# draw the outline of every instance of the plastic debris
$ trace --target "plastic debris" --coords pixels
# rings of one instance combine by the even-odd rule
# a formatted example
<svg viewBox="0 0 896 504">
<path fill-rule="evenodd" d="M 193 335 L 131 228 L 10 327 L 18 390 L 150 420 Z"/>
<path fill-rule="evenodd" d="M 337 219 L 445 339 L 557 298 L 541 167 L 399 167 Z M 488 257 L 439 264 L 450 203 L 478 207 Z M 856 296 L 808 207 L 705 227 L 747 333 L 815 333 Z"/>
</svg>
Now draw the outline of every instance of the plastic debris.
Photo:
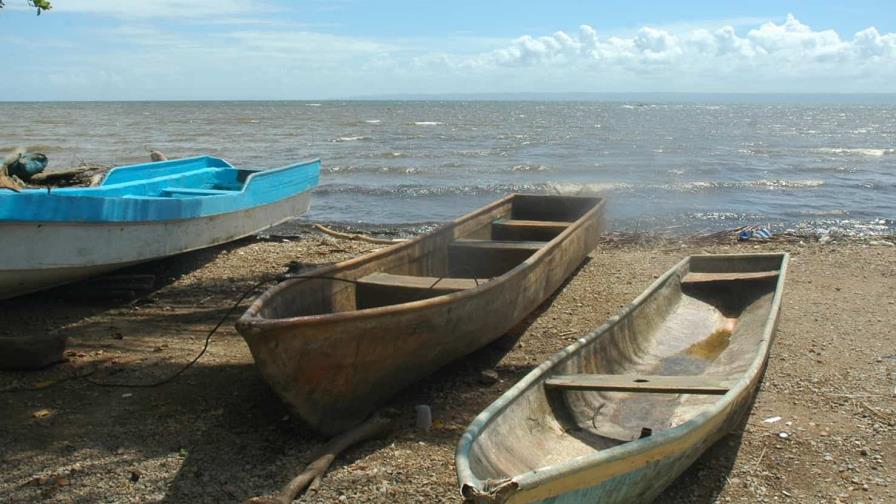
<svg viewBox="0 0 896 504">
<path fill-rule="evenodd" d="M 6 166 L 7 175 L 17 177 L 23 181 L 27 181 L 33 176 L 43 171 L 46 167 L 48 163 L 48 159 L 44 154 L 38 153 L 23 152 L 25 153 L 19 153 L 17 157 L 9 162 Z"/>
<path fill-rule="evenodd" d="M 741 229 L 738 234 L 738 241 L 759 240 L 768 240 L 772 238 L 773 234 L 767 227 L 753 226 L 748 226 Z"/>
<path fill-rule="evenodd" d="M 419 405 L 415 407 L 417 416 L 416 419 L 416 430 L 423 432 L 429 432 L 432 426 L 432 419 L 430 406 L 426 405 Z"/>
</svg>

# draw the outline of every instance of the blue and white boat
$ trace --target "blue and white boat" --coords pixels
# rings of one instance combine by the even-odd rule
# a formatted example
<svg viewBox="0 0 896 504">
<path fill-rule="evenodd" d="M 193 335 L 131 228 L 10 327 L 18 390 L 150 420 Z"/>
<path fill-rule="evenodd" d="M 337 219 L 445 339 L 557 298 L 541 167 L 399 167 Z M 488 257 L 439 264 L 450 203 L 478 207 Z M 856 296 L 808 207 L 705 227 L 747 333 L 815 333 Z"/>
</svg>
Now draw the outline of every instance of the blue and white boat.
<svg viewBox="0 0 896 504">
<path fill-rule="evenodd" d="M 134 264 L 227 242 L 250 235 L 304 213 L 309 208 L 311 191 L 319 181 L 320 161 L 314 160 L 268 170 L 238 169 L 222 159 L 202 156 L 190 158 L 118 167 L 111 170 L 100 186 L 88 188 L 25 189 L 20 192 L 0 191 L 0 236 L 4 245 L 0 262 L 0 300 L 66 283 Z"/>
</svg>

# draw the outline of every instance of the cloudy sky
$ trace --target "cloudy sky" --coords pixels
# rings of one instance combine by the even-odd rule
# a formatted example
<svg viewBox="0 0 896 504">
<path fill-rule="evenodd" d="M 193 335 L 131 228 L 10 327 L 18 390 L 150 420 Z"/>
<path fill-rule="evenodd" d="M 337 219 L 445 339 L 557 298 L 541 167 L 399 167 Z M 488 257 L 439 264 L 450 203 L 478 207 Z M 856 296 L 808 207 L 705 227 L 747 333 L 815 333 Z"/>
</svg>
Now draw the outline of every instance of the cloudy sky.
<svg viewBox="0 0 896 504">
<path fill-rule="evenodd" d="M 756 1 L 598 2 L 555 0 L 549 2 L 458 0 L 449 1 L 277 0 L 160 0 L 127 2 L 118 0 L 53 0 L 54 9 L 37 17 L 24 0 L 8 0 L 0 13 L 0 59 L 6 72 L 0 82 L 0 100 L 319 99 L 391 94 L 549 92 L 896 93 L 896 9 L 891 0 L 836 2 L 796 1 Z"/>
</svg>

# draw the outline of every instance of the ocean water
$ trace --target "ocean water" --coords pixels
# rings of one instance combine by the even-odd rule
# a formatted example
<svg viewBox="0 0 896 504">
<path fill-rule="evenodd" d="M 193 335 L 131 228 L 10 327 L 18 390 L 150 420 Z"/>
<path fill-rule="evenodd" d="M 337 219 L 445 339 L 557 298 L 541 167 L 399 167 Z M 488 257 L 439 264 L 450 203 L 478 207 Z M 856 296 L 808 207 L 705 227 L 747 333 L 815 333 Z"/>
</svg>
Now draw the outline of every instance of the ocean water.
<svg viewBox="0 0 896 504">
<path fill-rule="evenodd" d="M 870 235 L 893 234 L 896 229 L 896 105 L 637 103 L 633 102 L 331 101 L 319 102 L 0 103 L 0 153 L 20 146 L 48 154 L 51 169 L 61 169 L 83 161 L 113 165 L 148 160 L 147 145 L 174 157 L 208 154 L 222 157 L 242 167 L 274 167 L 309 158 L 321 157 L 324 170 L 306 221 L 385 225 L 437 222 L 453 218 L 514 191 L 565 194 L 599 191 L 607 198 L 610 228 L 690 234 L 753 224 L 771 225 L 774 230 Z"/>
</svg>

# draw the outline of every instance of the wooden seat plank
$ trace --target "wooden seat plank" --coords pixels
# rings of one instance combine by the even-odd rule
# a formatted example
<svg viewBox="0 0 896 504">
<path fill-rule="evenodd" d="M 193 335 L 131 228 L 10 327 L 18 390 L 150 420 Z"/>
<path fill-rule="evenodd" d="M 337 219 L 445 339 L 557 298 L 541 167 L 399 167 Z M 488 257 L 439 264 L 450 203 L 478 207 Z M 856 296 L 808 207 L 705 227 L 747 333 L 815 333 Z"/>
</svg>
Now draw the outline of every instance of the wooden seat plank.
<svg viewBox="0 0 896 504">
<path fill-rule="evenodd" d="M 498 240 L 466 239 L 457 239 L 449 245 L 452 247 L 456 247 L 470 249 L 505 250 L 513 250 L 536 251 L 542 248 L 546 242 L 538 241 L 520 241 Z"/>
<path fill-rule="evenodd" d="M 677 376 L 575 374 L 573 375 L 559 375 L 548 378 L 545 382 L 545 387 L 578 390 L 596 391 L 687 394 L 723 395 L 728 392 L 731 386 L 730 382 L 719 377 L 701 376 Z"/>
<path fill-rule="evenodd" d="M 498 219 L 493 222 L 493 225 L 514 228 L 529 228 L 549 230 L 556 230 L 560 232 L 573 223 L 569 222 L 561 221 L 522 220 L 516 219 Z"/>
<path fill-rule="evenodd" d="M 770 271 L 744 272 L 724 272 L 716 273 L 694 272 L 689 273 L 684 276 L 681 281 L 682 284 L 688 284 L 723 281 L 750 280 L 755 280 L 775 278 L 780 274 L 779 270 L 774 270 Z"/>
<path fill-rule="evenodd" d="M 414 289 L 431 289 L 441 291 L 457 291 L 471 289 L 489 281 L 489 279 L 457 278 L 447 277 L 442 278 L 407 275 L 399 275 L 379 272 L 358 279 L 358 284 L 381 287 L 390 287 Z"/>
<path fill-rule="evenodd" d="M 492 224 L 491 228 L 492 232 L 491 237 L 493 240 L 504 241 L 549 241 L 567 229 L 573 223 L 569 222 L 532 220 L 512 219 L 496 219 Z"/>
</svg>

